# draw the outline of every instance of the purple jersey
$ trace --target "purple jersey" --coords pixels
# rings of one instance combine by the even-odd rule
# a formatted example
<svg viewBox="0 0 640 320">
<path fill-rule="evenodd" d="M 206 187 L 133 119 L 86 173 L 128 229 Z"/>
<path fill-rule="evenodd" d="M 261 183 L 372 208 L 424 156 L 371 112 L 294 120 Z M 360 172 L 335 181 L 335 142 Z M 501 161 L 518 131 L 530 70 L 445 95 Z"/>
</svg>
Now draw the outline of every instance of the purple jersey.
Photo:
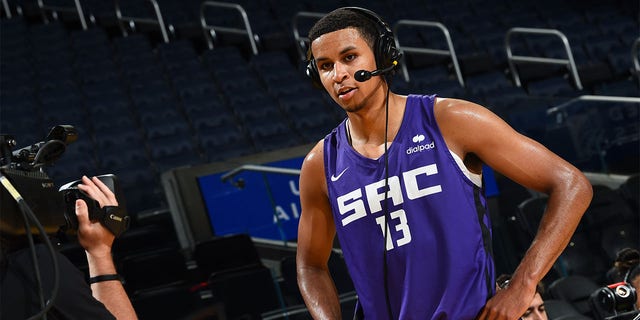
<svg viewBox="0 0 640 320">
<path fill-rule="evenodd" d="M 388 319 L 385 298 L 384 262 L 386 259 L 389 299 L 394 319 L 473 319 L 493 293 L 494 273 L 490 238 L 490 224 L 486 207 L 486 200 L 481 188 L 472 183 L 460 169 L 446 145 L 435 119 L 433 108 L 435 96 L 408 96 L 404 118 L 398 133 L 388 150 L 388 201 L 385 201 L 385 171 L 384 156 L 374 160 L 364 157 L 350 147 L 345 129 L 346 120 L 324 139 L 324 160 L 329 195 L 337 233 L 365 319 Z M 385 222 L 385 202 L 388 204 L 388 222 Z"/>
</svg>

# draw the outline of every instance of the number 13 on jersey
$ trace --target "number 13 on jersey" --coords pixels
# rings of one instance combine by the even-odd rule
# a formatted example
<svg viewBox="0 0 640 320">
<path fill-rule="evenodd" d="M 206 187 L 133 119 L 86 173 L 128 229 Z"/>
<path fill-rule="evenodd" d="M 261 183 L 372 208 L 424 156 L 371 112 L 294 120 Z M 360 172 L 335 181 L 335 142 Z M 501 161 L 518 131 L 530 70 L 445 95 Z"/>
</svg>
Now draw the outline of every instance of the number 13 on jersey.
<svg viewBox="0 0 640 320">
<path fill-rule="evenodd" d="M 387 251 L 391 250 L 395 247 L 399 247 L 411 242 L 411 233 L 409 227 L 407 223 L 407 218 L 404 210 L 400 209 L 389 214 L 391 225 L 395 226 L 394 230 L 400 233 L 401 237 L 396 240 L 394 245 L 390 225 L 385 223 L 385 215 L 376 218 L 376 222 L 380 227 L 384 238 L 386 231 L 386 240 L 387 238 L 386 249 Z"/>
</svg>

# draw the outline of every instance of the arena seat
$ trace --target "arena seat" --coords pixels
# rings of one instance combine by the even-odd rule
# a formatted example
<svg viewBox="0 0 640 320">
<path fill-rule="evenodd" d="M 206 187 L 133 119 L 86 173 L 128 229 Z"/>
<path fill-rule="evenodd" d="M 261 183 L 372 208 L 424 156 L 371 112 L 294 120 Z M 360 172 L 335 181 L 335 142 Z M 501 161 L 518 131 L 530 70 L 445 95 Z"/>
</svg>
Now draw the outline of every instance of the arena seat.
<svg viewBox="0 0 640 320">
<path fill-rule="evenodd" d="M 610 187 L 603 185 L 593 185 L 593 198 L 583 217 L 580 227 L 591 234 L 598 235 L 598 231 L 605 226 L 615 224 L 628 224 L 632 225 L 637 224 L 639 218 L 637 212 L 633 212 L 622 196 Z"/>
<path fill-rule="evenodd" d="M 581 315 L 591 315 L 591 311 L 588 302 L 590 295 L 600 287 L 597 283 L 587 278 L 580 276 L 568 276 L 559 279 L 550 284 L 548 288 L 548 293 L 551 298 L 563 300 L 569 302 Z"/>
<path fill-rule="evenodd" d="M 205 241 L 198 242 L 193 251 L 193 258 L 197 264 L 202 280 L 208 278 L 211 274 L 228 270 L 249 268 L 263 265 L 258 252 L 253 241 L 248 234 L 239 233 L 235 234 L 215 237 Z"/>
<path fill-rule="evenodd" d="M 204 307 L 200 298 L 194 293 L 190 291 L 191 285 L 182 285 L 166 286 L 139 290 L 130 298 L 137 315 L 141 319 L 178 319 L 194 313 Z M 221 316 L 220 310 L 216 309 L 205 316 Z M 224 319 L 222 318 L 212 318 L 215 319 Z"/>
<path fill-rule="evenodd" d="M 614 80 L 606 82 L 602 82 L 595 86 L 594 91 L 595 95 L 623 96 L 634 97 L 640 97 L 640 87 L 636 81 L 632 81 L 628 79 L 624 79 L 620 80 Z"/>
<path fill-rule="evenodd" d="M 587 316 L 580 313 L 576 309 L 572 304 L 567 301 L 559 299 L 544 299 L 544 306 L 549 320 L 589 320 L 593 318 Z"/>
<path fill-rule="evenodd" d="M 310 143 L 317 141 L 339 123 L 339 119 L 332 116 L 332 113 L 321 98 L 313 94 L 294 94 L 285 96 L 280 98 L 280 105 L 290 119 L 296 119 L 293 122 L 293 129 L 304 138 L 304 141 Z"/>
<path fill-rule="evenodd" d="M 637 212 L 640 211 L 640 172 L 632 175 L 624 182 L 620 185 L 616 191 L 625 199 L 631 208 L 633 210 Z"/>
<path fill-rule="evenodd" d="M 567 246 L 557 260 L 554 267 L 561 276 L 582 276 L 598 284 L 602 283 L 605 275 L 610 263 L 607 259 L 599 242 L 600 237 L 593 237 L 587 233 L 577 230 L 572 236 Z"/>
<path fill-rule="evenodd" d="M 509 90 L 514 87 L 510 80 L 506 76 L 503 72 L 497 71 L 488 72 L 466 77 L 465 82 L 467 88 L 470 94 L 480 96 L 484 96 L 488 94 L 492 94 L 501 95 L 502 90 L 503 91 Z"/>
<path fill-rule="evenodd" d="M 209 130 L 206 132 L 200 133 L 199 137 L 200 141 L 208 160 L 212 162 L 221 161 L 231 158 L 250 155 L 257 152 L 255 148 L 247 136 L 234 125 L 223 125 L 225 126 L 216 127 L 215 130 Z"/>
<path fill-rule="evenodd" d="M 263 313 L 279 309 L 284 307 L 279 289 L 276 285 L 270 269 L 264 266 L 258 266 L 239 270 L 230 270 L 212 273 L 207 282 L 207 287 L 211 292 L 213 297 L 213 301 L 219 301 L 223 304 L 226 315 L 232 319 L 259 319 Z"/>
<path fill-rule="evenodd" d="M 186 284 L 191 282 L 187 266 L 187 262 L 183 253 L 176 248 L 161 248 L 151 251 L 126 256 L 120 259 L 117 268 L 119 273 L 123 278 L 125 288 L 129 295 L 135 295 L 137 291 L 157 287 L 165 287 Z"/>
<path fill-rule="evenodd" d="M 543 80 L 532 81 L 528 82 L 527 86 L 527 90 L 530 95 L 535 96 L 550 96 L 571 97 L 575 97 L 581 95 L 581 92 L 572 86 L 566 79 L 558 78 L 548 78 Z"/>
<path fill-rule="evenodd" d="M 615 221 L 612 225 L 605 226 L 601 232 L 600 244 L 607 256 L 611 265 L 613 265 L 613 261 L 615 261 L 617 254 L 621 249 L 628 248 L 636 248 L 640 247 L 640 235 L 638 232 L 638 226 L 630 223 L 623 223 Z"/>
</svg>

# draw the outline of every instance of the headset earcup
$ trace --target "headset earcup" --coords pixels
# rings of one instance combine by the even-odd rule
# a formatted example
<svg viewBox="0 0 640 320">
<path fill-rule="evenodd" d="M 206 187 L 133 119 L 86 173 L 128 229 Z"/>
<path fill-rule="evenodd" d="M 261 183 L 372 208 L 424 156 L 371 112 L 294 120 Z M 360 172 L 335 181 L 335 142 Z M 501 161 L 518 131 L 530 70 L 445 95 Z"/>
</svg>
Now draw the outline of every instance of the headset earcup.
<svg viewBox="0 0 640 320">
<path fill-rule="evenodd" d="M 310 76 L 313 85 L 318 88 L 323 88 L 323 86 L 320 79 L 316 64 L 314 59 L 310 59 L 307 65 L 306 69 L 306 73 L 309 78 Z"/>
<path fill-rule="evenodd" d="M 382 20 L 382 18 L 370 10 L 356 7 L 350 7 L 351 10 L 358 12 L 369 18 L 373 22 L 374 22 L 378 31 L 378 36 L 376 39 L 373 47 L 376 61 L 376 67 L 379 69 L 383 69 L 392 66 L 394 61 L 397 61 L 400 57 L 400 53 L 396 46 L 394 34 L 388 24 Z"/>
<path fill-rule="evenodd" d="M 387 40 L 387 42 L 386 57 L 390 64 L 394 64 L 392 63 L 400 59 L 400 53 L 396 46 L 395 40 L 393 37 Z"/>
<path fill-rule="evenodd" d="M 376 61 L 378 69 L 383 69 L 388 67 L 392 65 L 393 61 L 395 60 L 393 56 L 393 51 L 395 51 L 395 45 L 394 40 L 385 34 L 381 34 L 377 40 L 376 47 Z"/>
</svg>

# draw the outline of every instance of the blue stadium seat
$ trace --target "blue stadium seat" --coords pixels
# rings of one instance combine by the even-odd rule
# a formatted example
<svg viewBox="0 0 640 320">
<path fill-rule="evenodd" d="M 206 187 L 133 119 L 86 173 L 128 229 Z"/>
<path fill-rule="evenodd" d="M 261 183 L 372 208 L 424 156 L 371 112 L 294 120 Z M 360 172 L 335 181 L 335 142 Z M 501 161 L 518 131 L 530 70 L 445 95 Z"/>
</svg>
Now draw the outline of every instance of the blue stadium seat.
<svg viewBox="0 0 640 320">
<path fill-rule="evenodd" d="M 340 121 L 333 113 L 316 91 L 311 91 L 311 95 L 304 92 L 286 96 L 282 96 L 279 100 L 280 105 L 285 114 L 291 121 L 294 130 L 303 138 L 305 143 L 309 143 L 316 142 L 330 132 Z"/>
<path fill-rule="evenodd" d="M 469 92 L 474 95 L 485 95 L 490 93 L 500 95 L 503 90 L 508 90 L 514 86 L 504 73 L 499 71 L 493 71 L 466 77 L 465 82 L 466 87 Z"/>
<path fill-rule="evenodd" d="M 234 122 L 234 116 L 230 109 L 221 101 L 211 96 L 205 95 L 186 99 L 183 99 L 183 105 L 188 121 L 195 130 L 198 131 L 207 126 L 202 126 L 201 124 L 209 123 L 210 119 L 220 117 L 229 121 L 230 122 Z"/>
<path fill-rule="evenodd" d="M 76 60 L 90 60 L 89 57 L 98 57 L 106 59 L 113 60 L 114 54 L 114 50 L 108 37 L 103 29 L 93 28 L 85 31 L 76 31 L 71 34 L 70 47 L 71 45 L 72 50 L 76 57 Z M 99 60 L 94 60 L 94 62 L 99 62 Z"/>
<path fill-rule="evenodd" d="M 266 119 L 273 117 L 282 118 L 283 115 L 274 100 L 262 94 L 255 94 L 242 97 L 234 97 L 230 104 L 233 109 L 235 114 L 239 116 L 240 120 L 244 122 L 251 121 L 258 119 Z"/>
<path fill-rule="evenodd" d="M 181 113 L 179 113 L 177 109 L 174 109 L 169 106 L 165 106 L 155 110 L 151 109 L 146 109 L 149 111 L 140 112 L 139 114 L 140 122 L 144 132 L 146 133 L 146 137 L 150 139 L 173 136 L 189 136 L 191 130 L 186 120 Z"/>
<path fill-rule="evenodd" d="M 93 56 L 85 57 L 86 60 L 76 60 L 76 64 L 74 66 L 74 70 L 77 80 L 84 85 L 91 85 L 96 84 L 105 86 L 109 85 L 114 86 L 118 85 L 121 81 L 120 75 L 117 70 L 116 64 L 111 60 L 107 58 L 101 58 Z"/>
<path fill-rule="evenodd" d="M 247 66 L 248 64 L 247 60 L 243 56 L 242 52 L 238 48 L 234 47 L 221 47 L 211 50 L 207 50 L 202 53 L 201 58 L 203 62 L 210 70 L 215 71 L 215 69 L 222 69 L 233 68 L 237 66 Z"/>
<path fill-rule="evenodd" d="M 144 145 L 138 142 L 128 142 L 119 141 L 119 147 L 101 147 L 97 152 L 97 159 L 102 169 L 109 171 L 117 171 L 125 168 L 132 167 L 140 168 L 148 165 L 150 161 L 147 155 Z"/>
<path fill-rule="evenodd" d="M 530 95 L 537 96 L 556 96 L 571 97 L 578 96 L 580 92 L 572 86 L 569 80 L 561 78 L 549 78 L 541 80 L 532 81 L 527 84 L 527 90 Z"/>
<path fill-rule="evenodd" d="M 628 79 L 605 82 L 598 84 L 594 87 L 594 94 L 599 95 L 621 96 L 634 97 L 640 97 L 640 86 L 638 83 Z"/>
<path fill-rule="evenodd" d="M 118 37 L 113 39 L 112 42 L 114 49 L 115 56 L 120 63 L 131 61 L 131 60 L 144 62 L 145 61 L 153 60 L 156 56 L 153 53 L 150 41 L 148 38 L 141 34 L 133 34 L 126 37 Z"/>
<path fill-rule="evenodd" d="M 412 69 L 409 70 L 410 80 L 411 85 L 415 90 L 422 91 L 429 88 L 433 84 L 439 83 L 440 82 L 449 81 L 450 75 L 446 67 L 442 66 L 433 66 L 431 67 Z M 400 74 L 395 77 L 400 77 Z"/>
<path fill-rule="evenodd" d="M 158 45 L 156 49 L 159 56 L 165 66 L 169 68 L 174 65 L 179 65 L 183 62 L 192 61 L 198 61 L 199 59 L 192 42 L 184 39 L 178 39 L 180 40 L 173 41 L 169 43 L 163 43 Z"/>
<path fill-rule="evenodd" d="M 186 137 L 182 136 L 177 136 L 169 138 L 162 138 L 146 141 L 150 151 L 151 162 L 159 173 L 162 173 L 168 170 L 179 167 L 186 166 L 198 165 L 203 163 L 203 159 L 199 151 L 192 140 L 190 136 Z"/>
<path fill-rule="evenodd" d="M 216 112 L 214 116 L 211 111 L 207 111 L 202 116 L 198 117 L 194 117 L 191 122 L 194 128 L 199 134 L 207 132 L 211 130 L 225 126 L 235 126 L 235 119 L 233 115 L 227 112 Z"/>
<path fill-rule="evenodd" d="M 46 169 L 46 171 L 53 180 L 56 185 L 62 185 L 68 182 L 79 179 L 83 175 L 91 176 L 100 174 L 97 162 L 93 154 L 79 154 L 73 155 L 65 154 L 52 166 Z"/>
<path fill-rule="evenodd" d="M 280 72 L 283 70 L 292 71 L 296 70 L 293 64 L 290 56 L 284 51 L 271 51 L 269 52 L 265 52 L 251 57 L 249 64 L 253 67 L 258 71 L 260 75 L 265 76 L 272 72 Z"/>
<path fill-rule="evenodd" d="M 233 99 L 239 94 L 263 94 L 267 92 L 257 77 L 253 73 L 248 66 L 239 66 L 232 70 L 221 70 L 223 69 L 214 70 L 214 77 L 220 85 L 221 91 L 231 99 Z"/>
<path fill-rule="evenodd" d="M 205 131 L 199 133 L 198 137 L 203 150 L 206 154 L 209 161 L 217 161 L 229 159 L 235 157 L 249 155 L 257 152 L 255 148 L 247 136 L 235 125 L 228 124 L 213 128 L 209 128 Z"/>
</svg>

